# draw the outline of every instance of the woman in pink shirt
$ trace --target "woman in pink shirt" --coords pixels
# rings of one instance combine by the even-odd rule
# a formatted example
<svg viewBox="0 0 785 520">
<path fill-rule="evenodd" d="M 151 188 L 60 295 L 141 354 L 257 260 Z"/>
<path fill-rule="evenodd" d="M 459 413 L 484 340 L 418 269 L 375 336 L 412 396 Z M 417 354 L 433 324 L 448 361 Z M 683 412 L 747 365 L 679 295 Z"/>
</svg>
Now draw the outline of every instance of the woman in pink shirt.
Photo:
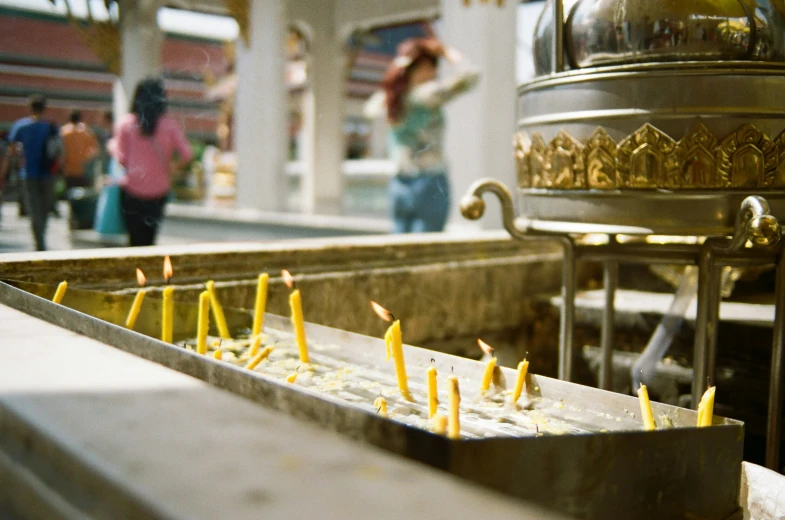
<svg viewBox="0 0 785 520">
<path fill-rule="evenodd" d="M 173 119 L 165 115 L 167 105 L 163 81 L 158 78 L 149 78 L 140 82 L 136 88 L 130 113 L 119 121 L 115 130 L 115 151 L 118 162 L 126 169 L 126 175 L 120 182 L 122 189 L 121 206 L 131 246 L 145 246 L 154 244 L 171 186 L 170 178 L 187 165 L 192 157 L 192 150 L 179 124 Z M 176 150 L 177 160 L 173 159 Z"/>
</svg>

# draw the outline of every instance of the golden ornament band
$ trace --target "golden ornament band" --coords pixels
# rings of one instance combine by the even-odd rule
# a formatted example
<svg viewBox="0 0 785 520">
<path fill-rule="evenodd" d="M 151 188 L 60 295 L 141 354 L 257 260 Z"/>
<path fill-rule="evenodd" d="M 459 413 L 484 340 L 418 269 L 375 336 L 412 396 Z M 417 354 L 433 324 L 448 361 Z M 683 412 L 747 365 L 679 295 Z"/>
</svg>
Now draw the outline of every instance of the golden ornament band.
<svg viewBox="0 0 785 520">
<path fill-rule="evenodd" d="M 701 123 L 697 124 L 678 142 L 647 122 L 633 133 L 617 143 L 601 126 L 585 141 L 580 141 L 562 129 L 548 144 L 538 132 L 529 137 L 524 133 L 518 133 L 514 139 L 518 186 L 522 188 L 545 188 L 557 190 L 586 189 L 608 190 L 625 189 L 665 189 L 674 190 L 707 189 L 785 189 L 785 130 L 773 139 L 750 124 L 745 124 L 720 140 Z"/>
</svg>

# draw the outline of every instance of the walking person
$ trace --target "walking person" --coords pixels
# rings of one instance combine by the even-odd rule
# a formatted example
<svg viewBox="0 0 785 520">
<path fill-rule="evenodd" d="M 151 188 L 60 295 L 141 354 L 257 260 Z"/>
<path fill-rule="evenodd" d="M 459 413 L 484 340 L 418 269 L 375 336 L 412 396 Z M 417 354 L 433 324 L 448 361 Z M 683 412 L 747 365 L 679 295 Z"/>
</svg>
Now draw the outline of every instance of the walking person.
<svg viewBox="0 0 785 520">
<path fill-rule="evenodd" d="M 21 158 L 20 176 L 22 180 L 23 193 L 29 213 L 37 251 L 46 251 L 46 229 L 49 214 L 55 203 L 55 177 L 54 173 L 58 171 L 62 150 L 58 129 L 55 124 L 43 118 L 46 107 L 46 99 L 42 96 L 32 96 L 29 102 L 30 115 L 15 122 L 9 134 L 9 156 Z"/>
<path fill-rule="evenodd" d="M 154 245 L 171 187 L 171 177 L 184 168 L 192 159 L 192 150 L 179 124 L 166 114 L 167 102 L 163 82 L 160 78 L 148 78 L 139 83 L 134 94 L 130 113 L 117 123 L 114 147 L 117 160 L 125 169 L 126 174 L 119 182 L 122 188 L 121 197 L 121 207 L 131 247 Z"/>
<path fill-rule="evenodd" d="M 400 44 L 396 57 L 386 71 L 382 84 L 382 91 L 371 97 L 366 106 L 366 115 L 373 117 L 384 112 L 391 125 L 390 137 L 393 158 L 396 162 L 398 173 L 390 182 L 389 191 L 394 233 L 443 231 L 449 211 L 450 195 L 447 164 L 443 155 L 445 121 L 443 105 L 471 88 L 478 82 L 479 74 L 457 50 L 444 46 L 437 39 L 408 39 Z M 437 79 L 438 63 L 442 58 L 455 66 L 455 72 Z"/>
<path fill-rule="evenodd" d="M 69 117 L 69 122 L 61 127 L 60 134 L 63 145 L 64 154 L 62 171 L 65 179 L 66 189 L 89 186 L 92 180 L 86 169 L 88 163 L 98 154 L 98 143 L 92 131 L 83 123 L 80 110 L 73 110 Z"/>
</svg>

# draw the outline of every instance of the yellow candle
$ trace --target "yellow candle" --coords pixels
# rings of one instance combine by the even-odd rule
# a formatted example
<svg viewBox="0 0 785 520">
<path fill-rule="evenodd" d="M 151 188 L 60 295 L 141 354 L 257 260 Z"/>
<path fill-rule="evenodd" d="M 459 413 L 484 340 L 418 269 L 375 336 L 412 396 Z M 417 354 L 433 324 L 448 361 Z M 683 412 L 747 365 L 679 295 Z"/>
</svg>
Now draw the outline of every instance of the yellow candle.
<svg viewBox="0 0 785 520">
<path fill-rule="evenodd" d="M 199 301 L 197 336 L 197 353 L 204 355 L 207 353 L 207 336 L 209 328 L 209 313 L 211 304 L 209 291 L 204 291 L 200 294 Z M 219 348 L 216 352 L 220 352 Z"/>
<path fill-rule="evenodd" d="M 646 385 L 641 384 L 638 390 L 638 394 L 642 418 L 645 430 L 649 431 L 657 429 L 655 423 Z"/>
<path fill-rule="evenodd" d="M 210 296 L 210 300 L 214 318 L 221 338 L 227 339 L 231 339 L 225 316 L 221 305 L 218 299 L 215 288 L 214 281 L 211 280 L 205 283 Z"/>
<path fill-rule="evenodd" d="M 449 390 L 449 404 L 448 431 L 448 437 L 451 439 L 456 439 L 460 438 L 460 401 L 459 382 L 457 377 L 453 375 L 448 378 Z"/>
<path fill-rule="evenodd" d="M 518 364 L 518 372 L 512 400 L 513 404 L 517 403 L 518 400 L 521 396 L 525 381 L 528 370 L 529 362 L 525 359 Z"/>
<path fill-rule="evenodd" d="M 448 424 L 448 420 L 446 416 L 439 414 L 435 414 L 431 419 L 432 431 L 437 434 L 444 435 L 447 431 Z"/>
<path fill-rule="evenodd" d="M 493 379 L 493 375 L 495 370 L 497 359 L 496 357 L 492 357 L 489 361 L 486 367 L 481 384 L 481 394 L 484 396 L 489 389 Z"/>
<path fill-rule="evenodd" d="M 164 289 L 163 294 L 162 319 L 162 333 L 161 338 L 163 342 L 172 343 L 173 325 L 173 310 L 174 306 L 173 297 L 173 287 L 169 286 Z"/>
<path fill-rule="evenodd" d="M 301 298 L 299 289 L 295 289 L 290 296 L 291 318 L 293 326 L 295 330 L 295 336 L 299 351 L 300 361 L 304 363 L 309 363 L 309 355 L 305 332 Z"/>
<path fill-rule="evenodd" d="M 374 407 L 376 407 L 379 415 L 386 417 L 388 416 L 387 406 L 387 402 L 384 397 L 380 396 L 374 402 Z"/>
<path fill-rule="evenodd" d="M 132 306 L 128 314 L 125 325 L 129 329 L 133 329 L 136 321 L 138 317 L 142 304 L 146 295 L 146 290 L 140 289 L 137 293 L 132 304 Z"/>
<path fill-rule="evenodd" d="M 258 354 L 260 346 L 261 346 L 262 339 L 261 335 L 254 337 L 249 351 L 249 357 L 253 357 Z"/>
<path fill-rule="evenodd" d="M 286 379 L 287 383 L 294 383 L 298 375 L 298 373 L 296 372 L 294 372 L 288 376 L 287 377 Z"/>
<path fill-rule="evenodd" d="M 57 304 L 61 304 L 67 289 L 67 281 L 62 281 L 58 286 L 52 301 Z"/>
<path fill-rule="evenodd" d="M 712 425 L 713 419 L 713 412 L 716 388 L 717 387 L 709 387 L 702 397 L 699 409 L 698 427 L 707 427 Z"/>
<path fill-rule="evenodd" d="M 275 348 L 271 346 L 267 346 L 252 359 L 249 362 L 246 366 L 247 369 L 252 370 L 258 366 L 263 360 L 267 358 L 274 349 Z"/>
<path fill-rule="evenodd" d="M 492 356 L 487 365 L 481 383 L 481 395 L 485 395 L 489 389 L 492 382 L 497 361 L 493 354 L 494 350 L 492 347 L 480 339 L 478 339 L 477 342 L 479 346 L 486 355 Z"/>
<path fill-rule="evenodd" d="M 437 372 L 434 366 L 432 364 L 427 370 L 427 380 L 429 411 L 429 418 L 433 418 L 436 415 L 438 406 L 437 379 Z"/>
<path fill-rule="evenodd" d="M 385 335 L 385 340 L 388 350 L 391 354 L 394 361 L 399 389 L 404 399 L 412 402 L 412 397 L 408 387 L 408 380 L 402 346 L 402 335 L 400 325 L 400 320 L 395 320 Z"/>
<path fill-rule="evenodd" d="M 217 360 L 222 360 L 222 351 L 219 347 L 213 354 L 213 358 Z"/>
<path fill-rule="evenodd" d="M 266 308 L 268 281 L 269 276 L 266 272 L 258 276 L 256 298 L 254 310 L 254 318 L 252 328 L 252 337 L 256 337 L 260 335 L 262 331 L 264 322 L 264 315 Z"/>
</svg>

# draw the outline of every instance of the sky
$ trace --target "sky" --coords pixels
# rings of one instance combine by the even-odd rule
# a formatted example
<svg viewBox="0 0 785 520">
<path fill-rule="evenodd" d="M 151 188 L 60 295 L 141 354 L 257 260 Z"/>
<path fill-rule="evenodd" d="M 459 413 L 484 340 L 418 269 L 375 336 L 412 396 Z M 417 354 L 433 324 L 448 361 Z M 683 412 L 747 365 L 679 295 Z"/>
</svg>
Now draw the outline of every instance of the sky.
<svg viewBox="0 0 785 520">
<path fill-rule="evenodd" d="M 164 31 L 218 39 L 233 40 L 238 37 L 238 25 L 232 18 L 191 12 L 167 8 L 161 8 L 158 14 L 158 24 Z M 545 2 L 533 2 L 520 5 L 518 9 L 518 40 L 516 44 L 516 77 L 519 83 L 533 77 L 532 46 L 532 36 L 537 18 Z M 64 0 L 57 0 L 55 7 L 47 0 L 0 0 L 0 6 L 15 7 L 39 11 L 65 14 Z M 103 0 L 69 0 L 76 16 L 83 16 L 87 13 L 86 2 L 91 1 L 90 5 L 95 18 L 104 18 L 108 16 Z"/>
</svg>

